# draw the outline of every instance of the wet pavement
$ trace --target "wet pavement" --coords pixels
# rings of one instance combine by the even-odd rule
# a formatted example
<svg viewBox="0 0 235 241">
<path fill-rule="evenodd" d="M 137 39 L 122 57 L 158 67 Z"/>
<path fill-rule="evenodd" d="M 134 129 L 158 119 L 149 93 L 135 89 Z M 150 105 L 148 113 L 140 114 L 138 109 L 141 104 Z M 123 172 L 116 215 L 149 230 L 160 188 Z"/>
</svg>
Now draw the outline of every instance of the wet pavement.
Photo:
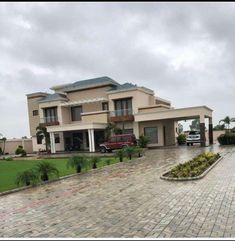
<svg viewBox="0 0 235 241">
<path fill-rule="evenodd" d="M 105 168 L 39 187 L 29 189 L 16 193 L 0 197 L 0 237 L 18 237 L 31 238 L 35 237 L 92 238 L 140 238 L 147 237 L 151 238 L 188 237 L 235 237 L 235 152 L 235 147 L 220 148 L 217 144 L 213 147 L 201 148 L 197 146 L 189 147 L 171 148 L 150 150 L 146 152 L 146 156 L 129 162 L 116 164 Z M 160 176 L 172 166 L 189 159 L 204 151 L 213 149 L 220 152 L 224 158 L 202 179 L 194 181 L 180 182 L 161 181 Z"/>
</svg>

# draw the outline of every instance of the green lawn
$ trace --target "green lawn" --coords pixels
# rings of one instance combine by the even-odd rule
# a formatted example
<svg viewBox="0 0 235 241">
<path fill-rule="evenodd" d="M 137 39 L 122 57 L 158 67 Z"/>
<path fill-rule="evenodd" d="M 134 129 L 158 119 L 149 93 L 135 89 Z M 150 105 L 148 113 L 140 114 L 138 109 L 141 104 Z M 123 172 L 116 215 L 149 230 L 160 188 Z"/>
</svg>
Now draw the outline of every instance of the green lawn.
<svg viewBox="0 0 235 241">
<path fill-rule="evenodd" d="M 55 165 L 59 171 L 59 176 L 64 176 L 69 175 L 75 173 L 75 170 L 71 168 L 67 168 L 67 160 L 69 159 L 51 159 L 41 160 L 37 159 L 39 160 L 14 160 L 12 161 L 0 160 L 0 192 L 1 192 L 16 188 L 17 186 L 15 183 L 15 181 L 17 173 L 33 167 L 35 166 L 35 164 L 41 161 L 47 161 L 51 163 L 56 164 Z M 107 165 L 106 160 L 110 158 L 110 164 L 113 164 L 119 162 L 119 160 L 114 158 L 115 157 L 102 157 L 98 163 L 97 165 L 98 167 L 99 168 L 103 166 Z"/>
</svg>

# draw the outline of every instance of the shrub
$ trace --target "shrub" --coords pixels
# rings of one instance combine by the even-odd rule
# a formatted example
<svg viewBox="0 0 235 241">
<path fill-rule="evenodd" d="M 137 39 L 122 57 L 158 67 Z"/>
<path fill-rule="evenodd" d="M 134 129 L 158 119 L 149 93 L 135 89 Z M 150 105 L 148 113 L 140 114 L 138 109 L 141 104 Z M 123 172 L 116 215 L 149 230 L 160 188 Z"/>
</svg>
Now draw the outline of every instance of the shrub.
<svg viewBox="0 0 235 241">
<path fill-rule="evenodd" d="M 36 166 L 36 170 L 39 174 L 40 176 L 41 174 L 41 180 L 44 181 L 48 181 L 49 179 L 49 175 L 56 175 L 57 177 L 59 176 L 59 172 L 57 168 L 51 163 L 44 161 L 39 163 Z"/>
<path fill-rule="evenodd" d="M 3 152 L 1 146 L 0 149 L 0 155 L 3 155 Z"/>
<path fill-rule="evenodd" d="M 97 168 L 97 163 L 99 162 L 100 158 L 96 156 L 92 157 L 91 157 L 90 161 L 92 165 L 92 168 L 95 169 Z"/>
<path fill-rule="evenodd" d="M 13 158 L 11 157 L 6 157 L 8 158 L 4 158 L 4 160 L 9 161 L 13 161 Z"/>
<path fill-rule="evenodd" d="M 16 184 L 19 186 L 21 184 L 28 186 L 32 184 L 33 185 L 37 184 L 39 181 L 39 176 L 38 172 L 35 171 L 37 170 L 31 169 L 27 170 L 26 170 L 17 174 L 16 180 Z"/>
<path fill-rule="evenodd" d="M 180 146 L 181 145 L 186 143 L 186 135 L 184 134 L 180 134 L 179 136 L 178 134 L 177 141 Z"/>
<path fill-rule="evenodd" d="M 143 135 L 139 136 L 139 143 L 138 143 L 141 148 L 146 148 L 148 143 L 149 143 L 149 138 L 146 136 Z"/>
<path fill-rule="evenodd" d="M 79 173 L 81 172 L 82 168 L 86 168 L 88 163 L 86 159 L 85 160 L 85 156 L 74 156 L 70 157 L 67 163 L 67 167 L 69 167 L 69 166 L 76 169 L 76 172 Z"/>
<path fill-rule="evenodd" d="M 227 134 L 222 134 L 217 138 L 221 146 L 222 145 L 228 145 L 235 144 L 235 133 L 225 133 Z"/>
<path fill-rule="evenodd" d="M 125 157 L 125 153 L 124 149 L 119 149 L 121 150 L 117 150 L 115 154 L 116 157 L 120 159 L 119 160 L 121 163 L 123 160 L 124 155 Z"/>
<path fill-rule="evenodd" d="M 181 163 L 176 166 L 177 167 L 172 168 L 170 172 L 169 172 L 164 175 L 176 178 L 185 177 L 193 177 L 198 176 L 201 174 L 217 160 L 220 156 L 220 155 L 218 152 L 217 154 L 210 152 L 206 152 L 201 154 L 189 161 L 182 164 Z"/>
<path fill-rule="evenodd" d="M 138 146 L 136 146 L 135 149 L 135 153 L 138 153 L 138 157 L 141 157 L 143 154 L 143 148 L 142 148 Z"/>
<path fill-rule="evenodd" d="M 19 155 L 20 153 L 21 157 L 24 157 L 28 154 L 26 152 L 21 145 L 19 145 L 15 152 L 16 155 Z"/>
<path fill-rule="evenodd" d="M 128 146 L 124 148 L 124 151 L 131 161 L 133 155 L 136 151 L 135 147 L 129 146 Z"/>
</svg>

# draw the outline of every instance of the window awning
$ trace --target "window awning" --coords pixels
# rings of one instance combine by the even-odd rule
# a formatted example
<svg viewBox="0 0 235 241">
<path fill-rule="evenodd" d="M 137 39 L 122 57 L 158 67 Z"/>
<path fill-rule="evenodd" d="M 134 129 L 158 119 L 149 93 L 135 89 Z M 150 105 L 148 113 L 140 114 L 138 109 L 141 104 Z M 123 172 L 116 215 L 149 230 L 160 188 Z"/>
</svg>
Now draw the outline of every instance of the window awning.
<svg viewBox="0 0 235 241">
<path fill-rule="evenodd" d="M 100 102 L 104 102 L 109 100 L 103 97 L 96 97 L 98 98 L 88 99 L 82 99 L 78 101 L 73 101 L 62 103 L 61 102 L 60 106 L 75 106 L 88 103 Z"/>
</svg>

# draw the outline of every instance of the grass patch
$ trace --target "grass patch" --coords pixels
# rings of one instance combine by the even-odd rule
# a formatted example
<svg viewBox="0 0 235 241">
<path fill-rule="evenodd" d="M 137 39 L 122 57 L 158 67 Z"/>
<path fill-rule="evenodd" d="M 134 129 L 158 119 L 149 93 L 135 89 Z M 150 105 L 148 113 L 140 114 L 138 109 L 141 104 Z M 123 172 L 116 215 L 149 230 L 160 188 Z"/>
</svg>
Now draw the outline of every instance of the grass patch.
<svg viewBox="0 0 235 241">
<path fill-rule="evenodd" d="M 67 164 L 68 158 L 64 158 L 64 159 L 59 158 L 57 159 L 52 159 L 24 160 L 13 160 L 9 161 L 5 160 L 0 160 L 0 192 L 1 192 L 17 188 L 17 186 L 15 182 L 17 174 L 18 173 L 34 167 L 36 164 L 42 161 L 46 161 L 54 164 L 59 171 L 59 175 L 60 177 L 65 176 L 76 173 L 76 170 L 71 168 L 67 168 Z M 97 168 L 101 168 L 104 166 L 114 164 L 120 161 L 116 158 L 112 157 L 101 157 L 98 163 L 97 164 Z M 86 170 L 90 170 L 93 167 L 89 166 L 88 166 L 85 171 L 81 171 L 86 173 Z"/>
<path fill-rule="evenodd" d="M 206 152 L 197 156 L 191 160 L 186 162 L 182 164 L 180 164 L 173 168 L 168 172 L 163 175 L 163 176 L 173 178 L 182 178 L 195 177 L 199 176 L 207 169 L 212 165 L 220 158 L 220 154 L 218 153 Z"/>
</svg>

